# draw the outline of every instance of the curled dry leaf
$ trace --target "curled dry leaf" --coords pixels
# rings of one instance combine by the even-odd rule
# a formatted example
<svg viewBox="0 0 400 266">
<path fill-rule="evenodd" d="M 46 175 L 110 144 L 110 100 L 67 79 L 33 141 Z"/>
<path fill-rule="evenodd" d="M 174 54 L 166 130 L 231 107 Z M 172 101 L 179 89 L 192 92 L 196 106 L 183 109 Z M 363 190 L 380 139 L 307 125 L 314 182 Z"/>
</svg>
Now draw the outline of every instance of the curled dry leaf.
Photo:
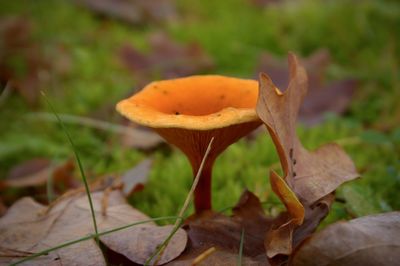
<svg viewBox="0 0 400 266">
<path fill-rule="evenodd" d="M 260 93 L 257 106 L 257 113 L 266 126 L 273 140 L 279 155 L 286 181 L 291 189 L 294 191 L 301 201 L 309 205 L 313 203 L 332 192 L 342 183 L 353 179 L 358 176 L 354 165 L 352 161 L 342 149 L 337 144 L 327 144 L 312 152 L 307 151 L 302 145 L 297 137 L 295 128 L 298 112 L 301 104 L 307 92 L 307 76 L 304 68 L 300 66 L 295 55 L 289 53 L 290 77 L 290 81 L 288 89 L 283 93 L 275 86 L 270 78 L 265 74 L 260 75 Z"/>
<path fill-rule="evenodd" d="M 298 266 L 305 265 L 309 266 L 316 265 L 320 266 L 327 265 L 338 265 L 342 266 L 359 265 L 397 265 L 400 260 L 400 212 L 392 212 L 362 217 L 346 222 L 339 222 L 331 225 L 306 240 L 295 252 L 291 260 L 292 264 Z"/>
<path fill-rule="evenodd" d="M 279 254 L 290 254 L 292 250 L 292 244 L 293 232 L 295 228 L 303 223 L 305 214 L 305 209 L 294 193 L 283 179 L 273 171 L 270 172 L 270 180 L 272 189 L 278 196 L 285 206 L 287 211 L 274 220 L 274 225 L 268 233 L 265 243 L 268 257 L 273 257 Z"/>
<path fill-rule="evenodd" d="M 257 108 L 257 112 L 260 118 L 265 124 L 273 140 L 279 155 L 284 174 L 284 179 L 271 170 L 270 177 L 272 188 L 286 206 L 287 211 L 279 215 L 273 222 L 271 229 L 267 233 L 265 244 L 267 251 L 267 255 L 274 264 L 287 259 L 283 256 L 273 259 L 277 255 L 290 255 L 294 247 L 302 240 L 315 230 L 319 223 L 327 214 L 333 198 L 332 192 L 341 184 L 358 176 L 353 162 L 339 146 L 334 144 L 328 144 L 312 152 L 307 151 L 302 145 L 296 134 L 296 123 L 299 110 L 307 91 L 307 76 L 304 68 L 300 66 L 295 55 L 289 53 L 290 77 L 290 82 L 286 91 L 282 92 L 273 84 L 271 79 L 265 74 L 260 74 L 260 87 Z"/>
<path fill-rule="evenodd" d="M 299 120 L 309 125 L 315 124 L 322 121 L 326 112 L 341 114 L 345 112 L 350 104 L 353 96 L 357 88 L 357 81 L 353 79 L 346 79 L 329 82 L 325 81 L 327 68 L 331 60 L 329 51 L 325 49 L 321 49 L 316 51 L 306 58 L 301 58 L 300 61 L 307 71 L 308 75 L 309 90 L 299 111 Z M 257 73 L 262 72 L 268 73 L 275 85 L 279 88 L 286 88 L 288 84 L 288 73 L 286 64 L 283 61 L 268 53 L 263 53 L 260 58 L 260 62 L 257 68 Z"/>
<path fill-rule="evenodd" d="M 0 263 L 12 263 L 26 256 L 61 244 L 69 241 L 78 239 L 94 232 L 90 209 L 87 198 L 84 192 L 74 196 L 66 197 L 56 203 L 47 213 L 43 214 L 43 209 L 47 207 L 34 202 L 31 198 L 24 198 L 14 204 L 0 220 Z M 158 227 L 153 222 L 140 225 L 133 226 L 118 232 L 102 236 L 101 241 L 111 249 L 125 256 L 135 263 L 143 264 L 149 254 L 153 253 L 157 246 L 163 242 L 167 234 L 171 231 L 171 227 Z M 105 192 L 98 192 L 92 193 L 92 197 L 98 226 L 100 232 L 137 222 L 150 219 L 148 217 L 127 204 L 120 191 L 114 189 L 108 196 L 108 205 L 105 215 L 102 215 L 102 200 Z M 100 249 L 93 239 L 82 242 L 55 250 L 45 255 L 27 262 L 26 265 L 39 265 L 55 263 L 66 265 L 106 265 Z M 178 256 L 185 249 L 187 238 L 185 232 L 180 229 L 173 237 L 170 244 L 159 262 L 164 263 Z"/>
</svg>

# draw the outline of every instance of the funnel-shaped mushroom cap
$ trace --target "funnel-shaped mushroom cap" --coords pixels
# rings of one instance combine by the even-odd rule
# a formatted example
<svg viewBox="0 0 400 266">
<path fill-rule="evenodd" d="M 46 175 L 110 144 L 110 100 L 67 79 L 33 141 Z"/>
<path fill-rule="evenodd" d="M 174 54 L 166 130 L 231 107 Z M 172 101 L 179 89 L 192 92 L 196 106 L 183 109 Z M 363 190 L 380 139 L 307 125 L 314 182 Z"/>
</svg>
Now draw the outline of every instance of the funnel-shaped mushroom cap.
<svg viewBox="0 0 400 266">
<path fill-rule="evenodd" d="M 197 76 L 154 82 L 148 85 L 135 95 L 118 103 L 117 109 L 122 115 L 139 124 L 153 128 L 170 143 L 175 145 L 185 153 L 191 162 L 194 174 L 197 172 L 203 156 L 212 137 L 214 137 L 213 145 L 195 193 L 195 201 L 196 209 L 207 209 L 212 206 L 198 206 L 198 190 L 202 190 L 202 196 L 211 197 L 203 186 L 210 186 L 210 180 L 203 180 L 207 175 L 211 176 L 211 168 L 216 157 L 232 143 L 249 133 L 261 124 L 255 110 L 258 94 L 258 82 L 254 80 L 246 80 L 214 75 Z"/>
<path fill-rule="evenodd" d="M 258 120 L 255 110 L 258 94 L 258 83 L 254 80 L 246 80 L 214 75 L 208 75 L 204 76 L 197 76 L 153 82 L 148 85 L 139 93 L 117 104 L 117 110 L 122 114 L 131 120 L 139 124 L 154 128 L 169 128 L 171 127 L 200 130 L 206 130 L 224 127 L 240 123 Z"/>
</svg>

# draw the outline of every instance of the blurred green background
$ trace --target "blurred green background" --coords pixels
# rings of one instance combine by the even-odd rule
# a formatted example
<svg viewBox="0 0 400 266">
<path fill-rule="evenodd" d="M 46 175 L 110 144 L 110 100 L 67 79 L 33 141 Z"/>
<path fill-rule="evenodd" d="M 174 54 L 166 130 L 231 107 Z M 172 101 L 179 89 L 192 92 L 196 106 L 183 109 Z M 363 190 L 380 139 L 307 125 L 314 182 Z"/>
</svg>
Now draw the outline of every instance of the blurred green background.
<svg viewBox="0 0 400 266">
<path fill-rule="evenodd" d="M 400 97 L 399 48 L 400 3 L 396 1 L 367 0 L 363 1 L 281 1 L 243 0 L 209 1 L 181 0 L 160 2 L 156 1 L 94 1 L 19 0 L 0 2 L 0 79 L 1 83 L 0 114 L 0 176 L 5 179 L 12 168 L 32 158 L 47 158 L 54 162 L 64 162 L 74 155 L 60 127 L 52 118 L 52 113 L 39 91 L 44 92 L 60 114 L 67 114 L 125 126 L 126 122 L 114 110 L 115 103 L 138 90 L 149 81 L 185 75 L 213 73 L 255 79 L 262 63 L 262 55 L 266 53 L 284 61 L 288 51 L 293 51 L 304 59 L 321 49 L 329 52 L 330 59 L 322 78 L 327 82 L 352 79 L 357 80 L 357 85 L 343 115 L 328 113 L 323 121 L 311 126 L 299 125 L 299 135 L 306 148 L 313 149 L 332 140 L 341 144 L 354 160 L 362 177 L 340 187 L 337 194 L 341 201 L 335 202 L 326 223 L 373 213 L 400 209 L 398 194 L 400 189 L 400 108 L 397 102 Z M 176 214 L 184 200 L 191 184 L 192 176 L 189 164 L 181 153 L 164 145 L 145 150 L 131 147 L 121 140 L 121 135 L 111 130 L 99 130 L 79 122 L 67 124 L 82 159 L 86 171 L 91 178 L 111 174 L 122 174 L 144 158 L 150 157 L 154 159 L 148 182 L 144 190 L 133 195 L 130 200 L 134 206 L 153 217 Z M 279 169 L 278 158 L 268 134 L 260 134 L 250 140 L 242 140 L 230 147 L 215 163 L 213 185 L 213 203 L 216 210 L 234 205 L 245 187 L 256 193 L 265 204 L 266 211 L 274 215 L 283 207 L 271 192 L 268 180 L 269 168 Z M 2 191 L 3 201 L 11 203 L 5 195 L 21 193 L 15 189 Z M 118 2 L 128 4 L 122 8 L 116 6 Z"/>
</svg>

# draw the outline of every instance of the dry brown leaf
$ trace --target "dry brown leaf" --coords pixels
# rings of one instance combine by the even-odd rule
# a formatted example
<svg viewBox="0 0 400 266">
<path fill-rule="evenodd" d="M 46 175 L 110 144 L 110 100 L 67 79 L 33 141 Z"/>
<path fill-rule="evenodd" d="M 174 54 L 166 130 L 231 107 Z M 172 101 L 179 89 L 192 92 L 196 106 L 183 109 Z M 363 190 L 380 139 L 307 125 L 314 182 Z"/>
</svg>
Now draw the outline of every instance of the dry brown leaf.
<svg viewBox="0 0 400 266">
<path fill-rule="evenodd" d="M 272 189 L 278 196 L 288 211 L 282 214 L 274 220 L 274 225 L 268 233 L 265 241 L 265 245 L 267 252 L 267 256 L 271 258 L 279 254 L 290 254 L 292 251 L 292 247 L 293 231 L 304 222 L 305 209 L 294 193 L 283 179 L 273 171 L 270 172 L 270 181 Z"/>
<path fill-rule="evenodd" d="M 204 250 L 199 250 L 191 256 L 185 257 L 180 257 L 179 259 L 172 261 L 165 265 L 172 266 L 189 266 L 187 265 L 196 266 L 222 266 L 220 265 L 228 266 L 232 266 L 237 265 L 238 259 L 238 253 L 234 253 L 223 250 L 218 249 L 206 257 L 197 264 L 193 264 L 195 258 L 203 253 L 206 249 Z M 242 256 L 242 266 L 268 266 L 270 265 L 266 259 L 264 254 L 259 256 L 255 257 Z"/>
<path fill-rule="evenodd" d="M 257 113 L 266 126 L 273 140 L 279 155 L 284 173 L 285 179 L 289 186 L 296 194 L 304 204 L 310 205 L 332 192 L 342 183 L 353 179 L 358 176 L 354 165 L 352 161 L 342 149 L 337 144 L 327 144 L 312 152 L 307 151 L 300 142 L 296 134 L 296 122 L 299 109 L 302 102 L 307 92 L 307 76 L 304 68 L 300 66 L 295 55 L 290 53 L 288 57 L 290 69 L 290 82 L 287 90 L 283 93 L 275 86 L 270 78 L 265 74 L 260 75 L 260 93 L 257 105 Z"/>
<path fill-rule="evenodd" d="M 128 197 L 133 193 L 143 188 L 144 183 L 146 183 L 148 175 L 150 171 L 151 163 L 152 165 L 152 160 L 148 159 L 146 159 L 141 162 L 131 169 L 126 172 L 121 176 L 121 180 L 123 184 L 123 186 L 121 190 L 124 196 Z"/>
<path fill-rule="evenodd" d="M 307 71 L 308 75 L 309 90 L 299 111 L 299 120 L 309 125 L 315 124 L 322 121 L 326 112 L 341 114 L 345 112 L 350 104 L 357 87 L 357 82 L 353 79 L 347 79 L 330 82 L 326 82 L 326 74 L 327 68 L 330 63 L 330 54 L 326 49 L 321 49 L 316 51 L 306 58 L 301 58 L 300 61 Z M 269 53 L 263 53 L 260 58 L 260 62 L 257 68 L 257 73 L 262 72 L 268 73 L 276 86 L 282 89 L 288 87 L 288 72 L 286 63 Z"/>
<path fill-rule="evenodd" d="M 0 181 L 0 188 L 26 188 L 33 187 L 37 188 L 35 192 L 37 192 L 36 196 L 43 194 L 44 187 L 51 177 L 53 182 L 54 190 L 59 194 L 61 194 L 67 190 L 72 188 L 76 188 L 80 183 L 74 178 L 74 171 L 75 167 L 72 161 L 69 160 L 64 163 L 58 165 L 45 158 L 35 158 L 30 160 L 29 160 L 15 166 L 9 171 L 6 178 Z M 15 201 L 8 197 L 7 202 L 9 203 Z"/>
<path fill-rule="evenodd" d="M 184 227 L 188 234 L 190 240 L 188 246 L 182 255 L 172 262 L 171 265 L 187 265 L 192 262 L 195 258 L 211 247 L 215 247 L 217 251 L 208 256 L 200 265 L 220 265 L 224 260 L 227 265 L 236 264 L 240 245 L 242 230 L 244 230 L 243 258 L 246 263 L 243 265 L 268 265 L 264 245 L 264 237 L 271 224 L 272 220 L 265 215 L 259 200 L 253 193 L 245 190 L 236 206 L 232 209 L 233 213 L 232 218 L 219 213 L 209 212 L 204 212 L 199 215 L 195 215 L 189 218 Z"/>
<path fill-rule="evenodd" d="M 316 265 L 320 266 L 329 265 L 351 266 L 354 265 L 397 265 L 400 260 L 400 212 L 393 212 L 367 216 L 355 219 L 348 222 L 339 222 L 331 225 L 311 237 L 304 242 L 295 253 L 290 264 L 298 266 L 305 265 L 309 266 Z"/>
<path fill-rule="evenodd" d="M 165 141 L 156 133 L 155 132 L 136 125 L 131 126 L 128 131 L 122 133 L 120 138 L 123 146 L 129 148 L 136 148 L 144 150 L 149 150 L 156 147 Z"/>
<path fill-rule="evenodd" d="M 334 197 L 331 193 L 341 184 L 357 177 L 356 169 L 352 161 L 340 147 L 334 144 L 328 144 L 312 152 L 307 151 L 300 142 L 296 134 L 296 124 L 298 113 L 307 91 L 307 76 L 304 68 L 300 66 L 294 54 L 289 54 L 290 80 L 288 88 L 283 92 L 278 89 L 266 74 L 260 74 L 260 93 L 257 105 L 257 112 L 260 118 L 266 125 L 276 147 L 284 173 L 284 179 L 271 170 L 270 177 L 271 185 L 273 190 L 285 205 L 287 211 L 282 213 L 274 220 L 271 229 L 266 233 L 265 245 L 270 262 L 277 266 L 286 262 L 293 249 L 305 238 L 315 231 L 320 222 L 328 213 Z"/>
<path fill-rule="evenodd" d="M 50 177 L 55 167 L 51 165 L 51 161 L 45 158 L 36 158 L 29 160 L 15 166 L 11 169 L 4 180 L 1 180 L 1 187 L 19 187 L 36 186 L 45 184 Z"/>
<path fill-rule="evenodd" d="M 123 64 L 131 70 L 138 80 L 139 85 L 144 85 L 155 79 L 165 78 L 164 79 L 190 75 L 209 69 L 213 67 L 213 63 L 211 59 L 204 51 L 201 46 L 196 43 L 192 43 L 185 45 L 176 42 L 164 33 L 161 32 L 150 35 L 149 40 L 150 52 L 146 55 L 130 45 L 123 46 L 119 51 L 119 56 Z"/>
<path fill-rule="evenodd" d="M 148 23 L 149 21 L 162 22 L 176 18 L 176 9 L 173 1 L 169 0 L 158 1 L 150 0 L 75 0 L 75 2 L 97 13 L 132 24 L 137 24 Z"/>
<path fill-rule="evenodd" d="M 45 206 L 39 204 L 28 198 L 24 198 L 14 204 L 0 220 L 0 257 L 2 263 L 9 263 L 17 261 L 24 254 L 30 254 L 44 250 L 72 240 L 78 239 L 94 232 L 90 209 L 85 193 L 80 194 L 62 199 L 45 214 L 42 213 Z M 171 230 L 171 226 L 159 227 L 152 223 L 134 226 L 119 232 L 101 237 L 101 241 L 115 251 L 120 253 L 137 263 L 143 263 L 149 254 L 153 253 L 157 246 L 162 243 Z M 127 204 L 120 191 L 114 189 L 108 196 L 108 207 L 106 211 L 106 215 L 102 215 L 102 200 L 104 196 L 103 192 L 92 193 L 92 197 L 99 231 L 104 231 L 139 221 L 148 220 L 148 217 Z M 77 265 L 106 265 L 100 249 L 92 239 L 59 249 L 26 263 L 26 265 L 38 264 Z M 187 241 L 185 232 L 179 229 L 161 258 L 160 262 L 164 263 L 180 254 L 184 249 Z"/>
<path fill-rule="evenodd" d="M 0 84 L 8 84 L 14 90 L 32 107 L 38 106 L 39 100 L 39 93 L 44 84 L 47 80 L 42 73 L 49 69 L 50 64 L 45 58 L 43 51 L 32 36 L 33 28 L 33 23 L 24 17 L 3 17 L 0 21 Z"/>
</svg>

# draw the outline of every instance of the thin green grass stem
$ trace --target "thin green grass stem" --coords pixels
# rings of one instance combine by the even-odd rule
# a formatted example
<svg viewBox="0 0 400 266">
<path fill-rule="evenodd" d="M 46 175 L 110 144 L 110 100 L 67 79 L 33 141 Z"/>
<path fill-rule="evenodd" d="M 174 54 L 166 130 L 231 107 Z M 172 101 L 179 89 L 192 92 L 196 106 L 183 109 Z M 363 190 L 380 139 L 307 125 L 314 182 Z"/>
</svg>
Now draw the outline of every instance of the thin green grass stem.
<svg viewBox="0 0 400 266">
<path fill-rule="evenodd" d="M 93 223 L 96 237 L 96 241 L 99 246 L 100 242 L 98 236 L 98 229 L 92 200 L 89 187 L 86 176 L 84 172 L 82 164 L 79 155 L 70 135 L 65 125 L 61 119 L 58 115 L 55 109 L 43 91 L 42 94 L 47 103 L 59 122 L 73 149 L 79 168 L 81 176 L 83 180 L 90 207 Z"/>
</svg>

